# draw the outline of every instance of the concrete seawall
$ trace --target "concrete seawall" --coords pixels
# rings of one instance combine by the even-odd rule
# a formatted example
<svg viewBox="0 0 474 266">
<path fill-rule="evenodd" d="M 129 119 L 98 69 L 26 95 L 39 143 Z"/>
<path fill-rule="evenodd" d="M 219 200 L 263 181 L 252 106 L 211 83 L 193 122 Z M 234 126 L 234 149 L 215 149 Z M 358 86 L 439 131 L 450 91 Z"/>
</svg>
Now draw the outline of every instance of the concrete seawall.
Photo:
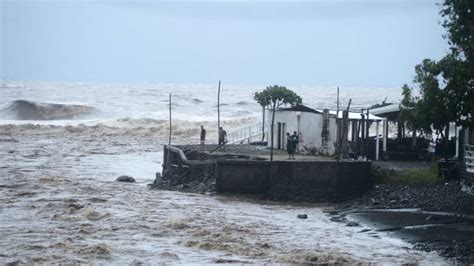
<svg viewBox="0 0 474 266">
<path fill-rule="evenodd" d="M 230 160 L 218 160 L 216 164 L 216 188 L 218 193 L 249 193 L 266 194 L 270 199 L 283 200 L 328 201 L 337 201 L 357 196 L 363 194 L 373 184 L 373 180 L 371 176 L 371 162 L 347 161 L 278 161 L 272 162 L 264 161 Z"/>
<path fill-rule="evenodd" d="M 361 195 L 373 185 L 373 178 L 371 174 L 371 162 L 361 161 L 342 161 L 338 162 L 334 160 L 306 161 L 268 161 L 251 159 L 241 155 L 237 156 L 227 155 L 223 158 L 212 158 L 207 152 L 202 152 L 200 156 L 193 150 L 193 157 L 197 160 L 187 160 L 186 152 L 176 147 L 165 146 L 164 153 L 163 176 L 155 181 L 155 187 L 176 190 L 193 191 L 193 187 L 200 187 L 194 191 L 201 192 L 204 188 L 219 193 L 250 194 L 261 195 L 274 200 L 289 200 L 314 202 L 329 201 L 339 201 Z"/>
</svg>

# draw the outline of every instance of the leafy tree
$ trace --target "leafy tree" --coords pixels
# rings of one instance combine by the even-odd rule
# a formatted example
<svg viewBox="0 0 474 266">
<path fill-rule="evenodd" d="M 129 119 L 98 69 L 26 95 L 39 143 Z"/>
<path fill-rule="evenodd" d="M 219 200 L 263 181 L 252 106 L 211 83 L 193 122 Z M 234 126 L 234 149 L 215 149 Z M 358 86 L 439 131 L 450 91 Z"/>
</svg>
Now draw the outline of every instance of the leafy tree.
<svg viewBox="0 0 474 266">
<path fill-rule="evenodd" d="M 404 84 L 402 88 L 402 95 L 403 97 L 400 104 L 400 121 L 406 123 L 409 129 L 414 130 L 420 129 L 420 125 L 418 123 L 416 108 L 417 103 L 419 99 L 420 98 L 415 98 L 412 94 L 413 89 L 411 88 L 406 84 Z"/>
<path fill-rule="evenodd" d="M 254 99 L 264 108 L 266 107 L 272 111 L 271 131 L 271 135 L 270 139 L 271 143 L 271 151 L 270 160 L 273 161 L 274 125 L 275 111 L 283 105 L 287 105 L 288 104 L 293 105 L 297 105 L 302 103 L 302 98 L 294 92 L 290 90 L 283 86 L 273 85 L 274 86 L 269 86 L 264 90 L 260 92 L 256 92 L 254 95 Z"/>
<path fill-rule="evenodd" d="M 440 13 L 444 18 L 443 25 L 447 31 L 446 37 L 448 38 L 451 50 L 451 54 L 447 56 L 443 59 L 443 75 L 447 83 L 446 89 L 451 99 L 452 110 L 457 114 L 456 123 L 466 127 L 474 127 L 474 38 L 474 1 L 470 0 L 445 0 L 441 7 Z"/>
<path fill-rule="evenodd" d="M 447 160 L 447 147 L 449 135 L 449 123 L 455 121 L 457 125 L 465 127 L 474 127 L 474 41 L 473 37 L 474 31 L 474 0 L 443 0 L 440 13 L 444 20 L 442 24 L 447 31 L 446 37 L 450 43 L 451 52 L 439 61 L 425 59 L 414 68 L 416 73 L 414 82 L 420 86 L 420 97 L 413 97 L 411 89 L 406 85 L 402 88 L 403 99 L 400 106 L 401 110 L 400 117 L 402 121 L 407 122 L 408 126 L 415 130 L 419 129 L 430 133 L 432 127 L 440 132 L 445 144 L 444 153 Z"/>
<path fill-rule="evenodd" d="M 429 59 L 424 60 L 419 64 L 415 68 L 416 75 L 414 81 L 419 86 L 421 97 L 413 97 L 411 88 L 406 85 L 402 87 L 402 92 L 403 98 L 400 105 L 401 109 L 400 116 L 400 120 L 407 123 L 408 127 L 413 130 L 421 130 L 425 132 L 430 132 L 434 129 L 440 132 L 445 145 L 444 151 L 445 159 L 447 156 L 447 152 L 449 133 L 449 123 L 457 120 L 457 115 L 455 111 L 457 102 L 457 96 L 452 91 L 449 72 L 452 68 L 453 60 L 448 56 L 437 62 Z"/>
</svg>

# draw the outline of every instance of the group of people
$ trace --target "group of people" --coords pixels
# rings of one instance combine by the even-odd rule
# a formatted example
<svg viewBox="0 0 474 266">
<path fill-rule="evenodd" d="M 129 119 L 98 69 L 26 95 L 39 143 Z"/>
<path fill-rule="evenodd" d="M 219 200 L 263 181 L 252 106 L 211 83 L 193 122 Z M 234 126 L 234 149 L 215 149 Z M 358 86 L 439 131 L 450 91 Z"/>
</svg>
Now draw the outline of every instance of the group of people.
<svg viewBox="0 0 474 266">
<path fill-rule="evenodd" d="M 289 135 L 291 134 L 288 132 L 286 134 L 287 138 L 287 142 L 286 147 L 288 153 L 289 159 L 295 159 L 295 154 L 298 148 L 298 143 L 299 145 L 300 138 L 296 131 L 294 131 L 293 135 Z"/>
<path fill-rule="evenodd" d="M 221 127 L 219 127 L 218 134 L 219 145 L 223 145 L 227 143 L 227 134 L 225 130 Z M 205 144 L 206 136 L 206 131 L 203 126 L 204 125 L 201 125 L 200 140 L 200 144 L 203 145 Z"/>
</svg>

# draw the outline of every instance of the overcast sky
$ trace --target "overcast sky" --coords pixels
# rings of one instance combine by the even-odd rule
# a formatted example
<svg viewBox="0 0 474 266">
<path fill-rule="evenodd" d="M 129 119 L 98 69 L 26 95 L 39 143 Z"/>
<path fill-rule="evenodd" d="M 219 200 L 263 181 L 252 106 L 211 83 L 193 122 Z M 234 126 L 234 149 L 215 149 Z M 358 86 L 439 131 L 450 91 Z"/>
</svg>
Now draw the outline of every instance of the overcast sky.
<svg viewBox="0 0 474 266">
<path fill-rule="evenodd" d="M 261 1 L 136 1 L 110 0 L 84 1 L 60 0 L 52 1 L 1 0 L 1 74 L 3 80 L 110 82 L 169 82 L 214 83 L 221 79 L 224 83 L 243 84 L 300 84 L 384 87 L 398 87 L 413 80 L 415 65 L 425 58 L 440 59 L 447 50 L 447 43 L 442 37 L 444 30 L 440 25 L 439 7 L 434 0 L 367 0 Z"/>
</svg>

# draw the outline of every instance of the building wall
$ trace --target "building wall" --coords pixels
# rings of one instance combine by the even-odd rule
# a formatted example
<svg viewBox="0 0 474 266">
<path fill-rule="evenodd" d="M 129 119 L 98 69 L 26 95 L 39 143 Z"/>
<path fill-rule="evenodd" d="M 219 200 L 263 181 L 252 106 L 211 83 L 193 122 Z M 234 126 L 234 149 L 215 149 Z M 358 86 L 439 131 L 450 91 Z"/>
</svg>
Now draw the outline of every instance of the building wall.
<svg viewBox="0 0 474 266">
<path fill-rule="evenodd" d="M 299 131 L 302 136 L 302 140 L 301 145 L 308 149 L 314 148 L 320 151 L 322 143 L 322 138 L 323 116 L 322 114 L 307 112 L 300 112 Z M 286 129 L 284 133 L 288 132 L 292 135 L 294 131 L 298 131 L 298 120 L 296 111 L 278 111 L 275 113 L 274 132 L 274 138 L 273 147 L 278 149 L 278 123 L 286 123 Z M 336 120 L 334 116 L 330 116 L 329 123 L 329 138 L 327 155 L 334 156 L 335 148 L 334 143 L 336 142 L 337 130 Z M 268 147 L 271 146 L 270 136 L 272 111 L 268 111 L 267 129 L 268 134 Z M 286 135 L 284 141 L 283 149 L 285 149 L 286 141 Z"/>
</svg>

